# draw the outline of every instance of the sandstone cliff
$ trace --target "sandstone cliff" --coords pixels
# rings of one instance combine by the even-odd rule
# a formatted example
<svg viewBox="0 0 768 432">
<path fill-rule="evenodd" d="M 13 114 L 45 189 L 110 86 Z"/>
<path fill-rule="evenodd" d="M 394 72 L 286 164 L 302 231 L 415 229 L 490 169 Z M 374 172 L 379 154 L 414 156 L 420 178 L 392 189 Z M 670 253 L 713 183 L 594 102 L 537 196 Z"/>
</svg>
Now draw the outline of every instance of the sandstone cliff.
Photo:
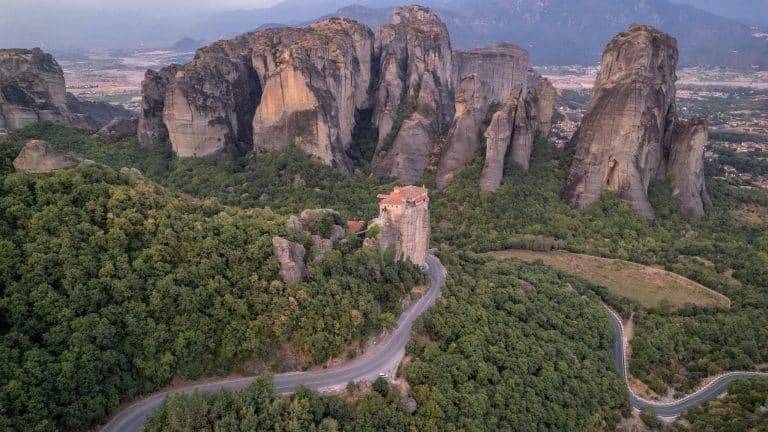
<svg viewBox="0 0 768 432">
<path fill-rule="evenodd" d="M 575 146 L 574 160 L 563 195 L 573 207 L 582 208 L 597 200 L 604 191 L 615 191 L 636 210 L 648 218 L 654 218 L 654 212 L 648 200 L 647 191 L 651 180 L 665 176 L 668 170 L 675 173 L 674 188 L 683 212 L 692 216 L 703 216 L 703 203 L 707 201 L 704 185 L 702 165 L 703 148 L 706 141 L 706 127 L 699 123 L 691 125 L 684 123 L 675 128 L 676 118 L 674 110 L 676 70 L 678 55 L 676 39 L 652 27 L 633 24 L 629 30 L 616 36 L 606 47 L 590 105 L 572 142 Z"/>
<path fill-rule="evenodd" d="M 58 170 L 75 167 L 82 161 L 79 158 L 54 150 L 50 144 L 46 141 L 38 140 L 30 140 L 24 146 L 18 156 L 14 159 L 13 164 L 15 170 L 19 172 L 30 173 L 46 173 Z"/>
<path fill-rule="evenodd" d="M 493 115 L 491 121 L 484 134 L 486 142 L 486 150 L 484 166 L 482 172 L 480 182 L 480 189 L 483 191 L 495 191 L 500 186 L 503 175 L 505 157 L 512 139 L 515 123 L 515 118 L 517 114 L 517 105 L 520 98 L 510 97 Z"/>
<path fill-rule="evenodd" d="M 635 209 L 650 219 L 655 215 L 647 197 L 648 185 L 663 164 L 663 149 L 675 97 L 675 70 L 678 58 L 677 44 L 674 38 L 649 26 L 633 25 L 629 30 L 616 36 L 608 45 L 604 53 L 590 105 L 574 138 L 575 155 L 563 196 L 573 207 L 582 208 L 597 200 L 604 191 L 615 191 Z"/>
<path fill-rule="evenodd" d="M 378 75 L 380 80 L 376 93 L 373 120 L 379 131 L 379 141 L 373 163 L 375 174 L 395 177 L 405 183 L 412 183 L 418 180 L 426 167 L 439 135 L 453 117 L 453 57 L 447 28 L 437 15 L 428 9 L 418 6 L 396 7 L 391 22 L 381 27 L 376 42 L 376 55 L 379 65 Z"/>
<path fill-rule="evenodd" d="M 346 152 L 351 142 L 357 111 L 368 107 L 369 102 L 368 93 L 371 83 L 371 67 L 373 52 L 373 33 L 363 25 L 347 19 L 329 19 L 312 24 L 304 30 L 302 35 L 279 56 L 277 68 L 264 74 L 264 87 L 260 102 L 253 118 L 253 140 L 255 149 L 261 151 L 271 151 L 295 145 L 329 165 L 345 169 L 351 167 Z"/>
<path fill-rule="evenodd" d="M 276 236 L 272 240 L 274 254 L 280 266 L 280 275 L 282 280 L 287 283 L 297 283 L 302 281 L 304 277 L 306 269 L 304 261 L 304 257 L 306 252 L 304 246 L 298 243 L 292 242 L 284 238 Z"/>
<path fill-rule="evenodd" d="M 703 166 L 703 156 L 708 137 L 707 122 L 700 120 L 691 122 L 685 121 L 677 121 L 672 129 L 669 153 L 669 158 L 666 169 L 672 183 L 673 196 L 678 202 L 682 213 L 690 217 L 701 217 L 705 215 L 705 211 L 711 204 L 704 181 Z"/>
<path fill-rule="evenodd" d="M 115 117 L 129 114 L 123 108 L 104 103 L 79 101 L 75 96 L 67 93 L 62 69 L 53 57 L 38 48 L 30 49 L 0 49 L 0 128 L 17 129 L 37 122 L 46 121 L 66 126 L 87 129 L 98 129 Z"/>
<path fill-rule="evenodd" d="M 528 64 L 528 53 L 521 48 L 510 44 L 500 44 L 467 52 L 458 52 L 454 54 L 455 66 L 455 74 L 458 85 L 455 102 L 455 114 L 446 145 L 443 150 L 437 171 L 436 186 L 441 189 L 448 185 L 455 175 L 471 161 L 480 146 L 480 135 L 483 122 L 490 109 L 508 101 L 512 97 L 526 87 Z"/>
</svg>

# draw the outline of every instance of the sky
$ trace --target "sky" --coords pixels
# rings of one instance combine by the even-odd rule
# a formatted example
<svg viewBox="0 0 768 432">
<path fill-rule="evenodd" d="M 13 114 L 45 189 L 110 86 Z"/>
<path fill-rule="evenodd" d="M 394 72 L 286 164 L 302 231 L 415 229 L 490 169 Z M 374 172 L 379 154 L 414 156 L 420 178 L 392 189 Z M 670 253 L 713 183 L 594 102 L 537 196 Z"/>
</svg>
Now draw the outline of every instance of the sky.
<svg viewBox="0 0 768 432">
<path fill-rule="evenodd" d="M 0 0 L 0 6 L 4 13 L 16 13 L 64 8 L 73 9 L 94 9 L 123 10 L 136 12 L 147 11 L 169 14 L 182 14 L 251 8 L 268 7 L 278 2 L 278 0 Z"/>
</svg>

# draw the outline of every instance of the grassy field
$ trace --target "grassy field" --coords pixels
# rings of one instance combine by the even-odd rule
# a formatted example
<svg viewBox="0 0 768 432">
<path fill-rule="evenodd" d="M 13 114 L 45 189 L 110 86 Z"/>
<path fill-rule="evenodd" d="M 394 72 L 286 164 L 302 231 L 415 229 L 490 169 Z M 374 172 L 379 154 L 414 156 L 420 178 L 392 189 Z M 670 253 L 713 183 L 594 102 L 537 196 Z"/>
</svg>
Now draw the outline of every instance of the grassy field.
<svg viewBox="0 0 768 432">
<path fill-rule="evenodd" d="M 673 309 L 689 303 L 707 307 L 730 308 L 730 301 L 727 297 L 679 275 L 659 269 L 625 261 L 559 251 L 553 252 L 537 252 L 525 250 L 509 250 L 493 253 L 499 259 L 515 258 L 527 262 L 533 262 L 540 260 L 545 264 L 575 276 L 581 277 L 594 283 L 605 287 L 617 295 L 631 299 L 648 308 L 657 307 L 664 299 Z"/>
</svg>

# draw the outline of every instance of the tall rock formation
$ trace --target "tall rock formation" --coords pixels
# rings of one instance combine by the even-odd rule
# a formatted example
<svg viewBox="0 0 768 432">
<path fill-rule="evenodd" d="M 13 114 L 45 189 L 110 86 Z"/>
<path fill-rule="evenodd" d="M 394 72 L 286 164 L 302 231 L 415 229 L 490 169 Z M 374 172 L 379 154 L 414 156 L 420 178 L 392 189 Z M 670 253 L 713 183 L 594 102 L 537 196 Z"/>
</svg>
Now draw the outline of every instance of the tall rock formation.
<svg viewBox="0 0 768 432">
<path fill-rule="evenodd" d="M 650 181 L 665 174 L 675 119 L 674 111 L 676 70 L 678 56 L 677 43 L 674 38 L 650 26 L 632 25 L 629 30 L 616 36 L 608 45 L 603 55 L 591 103 L 573 140 L 575 147 L 574 159 L 564 192 L 564 197 L 573 207 L 581 208 L 595 202 L 604 191 L 615 191 L 636 210 L 648 218 L 654 218 L 654 212 L 648 200 L 647 192 Z M 697 148 L 696 144 L 678 142 L 675 146 L 675 160 L 684 161 L 697 156 L 688 153 Z M 694 138 L 701 140 L 701 134 L 676 133 L 679 142 Z M 686 168 L 682 172 L 699 176 L 691 185 L 704 184 L 701 175 Z M 676 162 L 674 167 L 691 163 Z"/>
<path fill-rule="evenodd" d="M 138 121 L 138 140 L 141 145 L 146 147 L 166 142 L 168 139 L 168 131 L 163 120 L 163 115 L 165 104 L 165 98 L 168 86 L 175 76 L 180 65 L 171 65 L 164 68 L 159 71 L 147 70 L 142 83 L 141 100 L 141 106 Z"/>
<path fill-rule="evenodd" d="M 255 149 L 261 151 L 271 151 L 295 145 L 329 165 L 348 169 L 351 163 L 345 154 L 351 142 L 357 110 L 369 107 L 368 91 L 371 85 L 371 66 L 373 54 L 373 32 L 363 25 L 347 19 L 329 19 L 309 25 L 300 37 L 281 54 L 277 62 L 278 66 L 264 76 L 264 86 L 261 101 L 253 118 L 253 140 Z"/>
<path fill-rule="evenodd" d="M 453 116 L 453 55 L 447 28 L 434 12 L 420 6 L 397 7 L 393 13 L 393 21 L 381 27 L 376 42 L 376 55 L 379 61 L 379 86 L 376 93 L 373 120 L 379 131 L 379 140 L 373 164 L 375 174 L 395 177 L 405 183 L 412 183 L 418 180 L 426 167 L 439 136 Z"/>
<path fill-rule="evenodd" d="M 356 111 L 368 107 L 373 49 L 373 33 L 366 27 L 348 19 L 328 19 L 303 28 L 276 28 L 245 34 L 230 40 L 222 40 L 198 50 L 193 61 L 185 65 L 173 65 L 158 72 L 147 72 L 142 88 L 142 113 L 139 126 L 140 141 L 145 145 L 168 138 L 175 153 L 182 156 L 208 156 L 227 150 L 244 152 L 253 148 L 258 151 L 270 151 L 295 145 L 329 165 L 345 168 L 349 165 L 345 153 L 350 144 Z"/>
<path fill-rule="evenodd" d="M 66 126 L 87 129 L 98 129 L 117 115 L 126 115 L 127 111 L 105 103 L 80 102 L 72 95 L 67 95 L 63 71 L 54 58 L 38 48 L 30 49 L 0 49 L 0 128 L 17 129 L 38 122 L 47 121 Z M 98 121 L 88 114 L 100 113 Z"/>
<path fill-rule="evenodd" d="M 482 124 L 490 109 L 505 102 L 526 87 L 528 64 L 528 55 L 526 51 L 512 44 L 500 44 L 467 52 L 458 52 L 454 54 L 455 76 L 458 83 L 455 101 L 455 114 L 446 145 L 442 152 L 437 171 L 436 186 L 441 189 L 448 185 L 458 171 L 465 167 L 471 160 L 479 149 Z"/>
<path fill-rule="evenodd" d="M 376 241 L 381 250 L 391 249 L 395 251 L 396 259 L 409 259 L 415 264 L 423 266 L 426 262 L 429 246 L 430 237 L 429 200 L 427 189 L 416 186 L 407 186 L 403 187 L 396 187 L 390 194 L 378 195 L 380 213 L 378 218 L 371 222 L 381 228 Z"/>
<path fill-rule="evenodd" d="M 681 212 L 690 217 L 703 217 L 707 208 L 712 204 L 705 185 L 703 172 L 704 168 L 704 161 L 703 157 L 706 143 L 708 139 L 707 121 L 699 120 L 697 121 L 677 121 L 672 129 L 669 153 L 669 158 L 666 169 L 667 176 L 671 179 L 673 196 L 678 201 Z"/>
<path fill-rule="evenodd" d="M 546 78 L 542 77 L 534 71 L 529 71 L 529 86 L 533 89 L 534 93 L 532 98 L 537 122 L 536 125 L 536 132 L 545 139 L 550 135 L 552 127 L 552 121 L 555 109 L 557 93 L 553 84 Z"/>
</svg>

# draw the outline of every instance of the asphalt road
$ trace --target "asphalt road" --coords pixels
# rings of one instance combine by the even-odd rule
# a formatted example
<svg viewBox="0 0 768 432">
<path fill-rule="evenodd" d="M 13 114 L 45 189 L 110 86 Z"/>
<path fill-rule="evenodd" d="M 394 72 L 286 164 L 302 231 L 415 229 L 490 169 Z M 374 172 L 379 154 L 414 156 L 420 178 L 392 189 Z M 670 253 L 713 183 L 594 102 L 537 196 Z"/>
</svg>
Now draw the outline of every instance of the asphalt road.
<svg viewBox="0 0 768 432">
<path fill-rule="evenodd" d="M 344 388 L 350 381 L 372 381 L 382 374 L 392 377 L 404 354 L 413 322 L 434 303 L 441 293 L 447 271 L 436 257 L 428 256 L 426 272 L 430 279 L 429 291 L 401 315 L 394 330 L 381 339 L 379 343 L 349 362 L 339 366 L 318 371 L 285 373 L 274 375 L 275 389 L 282 394 L 290 394 L 300 385 L 316 390 Z M 169 395 L 184 394 L 195 392 L 215 392 L 223 389 L 240 390 L 253 381 L 255 377 L 246 377 L 195 385 L 154 394 L 132 404 L 116 414 L 108 424 L 102 428 L 102 432 L 140 432 L 147 418 Z M 659 416 L 671 418 L 678 416 L 687 408 L 695 406 L 725 393 L 729 383 L 735 380 L 768 375 L 764 373 L 748 372 L 732 372 L 720 376 L 707 386 L 684 398 L 668 403 L 651 402 L 635 395 L 628 386 L 629 400 L 632 408 L 640 410 L 649 406 L 653 407 Z M 613 361 L 618 374 L 626 379 L 626 339 L 620 317 L 613 311 L 609 309 L 612 325 L 618 336 L 615 340 L 613 348 Z"/>
<path fill-rule="evenodd" d="M 274 375 L 275 389 L 282 394 L 292 393 L 298 386 L 304 386 L 315 390 L 343 388 L 351 381 L 374 380 L 382 374 L 392 377 L 405 352 L 405 347 L 409 339 L 412 326 L 415 320 L 434 303 L 436 299 L 440 296 L 446 273 L 445 269 L 437 258 L 430 255 L 427 260 L 426 272 L 430 280 L 429 290 L 417 301 L 413 304 L 400 316 L 394 329 L 363 354 L 340 366 L 317 371 L 284 373 Z M 204 392 L 215 392 L 223 389 L 238 390 L 243 388 L 253 381 L 255 377 L 246 377 L 190 386 L 154 394 L 132 404 L 118 413 L 102 428 L 102 432 L 136 432 L 141 431 L 147 418 L 163 401 L 168 395 L 187 394 L 197 391 Z"/>
<path fill-rule="evenodd" d="M 653 408 L 658 416 L 672 418 L 679 416 L 684 410 L 701 404 L 726 393 L 728 384 L 736 380 L 752 378 L 758 376 L 768 376 L 768 373 L 750 372 L 730 372 L 719 376 L 710 383 L 691 394 L 683 398 L 668 403 L 653 402 L 645 399 L 632 392 L 631 388 L 627 385 L 630 404 L 632 408 L 639 410 L 649 407 Z M 627 380 L 626 359 L 626 338 L 621 320 L 617 313 L 608 308 L 612 326 L 619 337 L 615 338 L 612 351 L 614 363 L 618 374 L 623 378 Z"/>
</svg>

